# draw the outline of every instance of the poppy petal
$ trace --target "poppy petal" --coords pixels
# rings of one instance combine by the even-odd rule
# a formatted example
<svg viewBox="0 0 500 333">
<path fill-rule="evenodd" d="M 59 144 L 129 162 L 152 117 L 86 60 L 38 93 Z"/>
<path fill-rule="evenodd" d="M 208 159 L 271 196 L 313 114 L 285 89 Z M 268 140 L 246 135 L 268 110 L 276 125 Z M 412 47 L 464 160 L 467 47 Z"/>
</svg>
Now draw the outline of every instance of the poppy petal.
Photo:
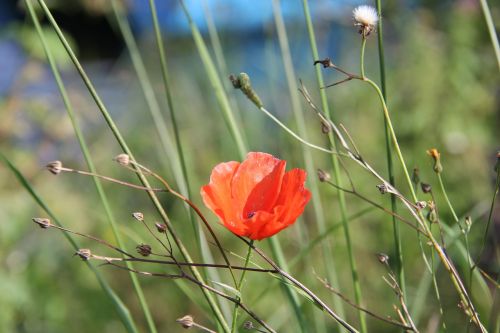
<svg viewBox="0 0 500 333">
<path fill-rule="evenodd" d="M 243 218 L 247 218 L 259 211 L 264 211 L 271 212 L 274 207 L 280 191 L 283 177 L 285 173 L 286 163 L 285 161 L 280 161 L 274 168 L 273 170 L 258 183 L 255 186 L 248 196 L 243 211 Z"/>
<path fill-rule="evenodd" d="M 248 238 L 255 240 L 260 240 L 271 236 L 283 229 L 285 226 L 279 229 L 280 224 L 276 220 L 277 214 L 271 213 L 264 211 L 259 211 L 250 219 L 247 220 L 248 230 Z"/>
<path fill-rule="evenodd" d="M 306 205 L 309 201 L 311 197 L 310 191 L 305 188 L 304 185 L 307 174 L 304 170 L 298 169 L 294 169 L 284 174 L 280 194 L 276 203 L 276 206 L 281 206 L 286 207 L 279 214 L 278 220 L 287 226 L 294 223 L 297 218 L 302 214 Z"/>
<path fill-rule="evenodd" d="M 223 224 L 234 233 L 239 235 L 244 234 L 246 227 L 241 223 L 235 208 L 231 194 L 231 183 L 235 173 L 238 169 L 241 163 L 232 161 L 233 162 L 219 163 L 212 171 L 209 184 L 202 187 L 201 190 L 201 194 L 204 204 L 218 216 Z"/>
<path fill-rule="evenodd" d="M 247 155 L 246 160 L 242 162 L 234 176 L 233 181 L 231 186 L 232 190 L 232 195 L 235 200 L 240 206 L 238 211 L 242 212 L 248 197 L 257 184 L 265 177 L 271 173 L 280 162 L 281 161 L 268 153 L 252 152 Z"/>
</svg>

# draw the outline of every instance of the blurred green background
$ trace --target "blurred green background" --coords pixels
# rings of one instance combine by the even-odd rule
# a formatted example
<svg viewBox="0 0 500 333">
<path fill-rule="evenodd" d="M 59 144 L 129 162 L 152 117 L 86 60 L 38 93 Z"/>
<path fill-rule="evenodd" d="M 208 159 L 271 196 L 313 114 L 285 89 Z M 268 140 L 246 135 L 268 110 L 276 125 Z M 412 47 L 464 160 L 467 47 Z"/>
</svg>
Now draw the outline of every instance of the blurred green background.
<svg viewBox="0 0 500 333">
<path fill-rule="evenodd" d="M 440 149 L 447 191 L 460 217 L 472 215 L 471 250 L 474 259 L 480 248 L 493 191 L 500 128 L 499 73 L 479 1 L 384 1 L 384 30 L 388 84 L 388 105 L 409 167 L 419 167 L 421 180 L 438 186 L 426 148 Z M 52 177 L 43 166 L 56 158 L 71 168 L 87 169 L 35 30 L 21 2 L 4 0 L 0 24 L 0 149 L 20 170 L 66 227 L 115 242 L 91 179 L 69 174 Z M 87 266 L 74 257 L 69 243 L 55 230 L 42 231 L 31 223 L 32 217 L 45 215 L 4 165 L 0 166 L 0 332 L 118 332 L 125 331 L 110 303 Z M 138 160 L 174 183 L 167 157 L 162 149 L 121 36 L 106 1 L 82 0 L 69 5 L 64 1 L 50 1 L 51 8 Z M 212 167 L 221 161 L 238 160 L 237 150 L 223 120 L 204 69 L 176 1 L 166 1 L 159 5 L 176 110 L 186 157 L 193 201 L 202 206 L 198 188 L 207 183 Z M 229 73 L 248 72 L 266 108 L 295 130 L 281 56 L 270 3 L 263 1 L 192 1 L 188 4 L 210 47 L 203 8 L 206 4 L 219 31 L 228 72 L 219 73 L 225 78 Z M 391 305 L 398 302 L 381 277 L 386 273 L 374 254 L 381 252 L 394 256 L 391 218 L 374 209 L 350 223 L 365 305 L 380 314 L 395 316 Z M 376 96 L 368 86 L 353 81 L 326 90 L 335 120 L 346 126 L 366 159 L 385 175 L 386 163 L 382 113 Z M 55 54 L 99 173 L 134 182 L 135 176 L 110 161 L 120 150 L 48 23 L 42 19 L 51 49 Z M 321 57 L 328 57 L 345 70 L 358 73 L 360 38 L 351 22 L 351 10 L 359 1 L 322 1 L 313 4 L 313 17 Z M 174 321 L 189 312 L 203 325 L 214 327 L 200 291 L 187 284 L 193 298 L 189 300 L 175 282 L 157 278 L 139 277 L 160 332 L 183 331 Z M 288 161 L 288 168 L 304 167 L 300 145 L 257 110 L 240 92 L 228 88 L 228 93 L 239 112 L 250 150 L 267 152 Z M 415 232 L 403 225 L 402 232 L 410 309 L 422 309 L 413 315 L 424 332 L 439 331 L 439 309 L 431 286 L 419 290 L 426 276 Z M 150 223 L 158 218 L 145 193 L 107 183 L 105 189 L 130 252 L 138 243 L 157 244 L 131 216 L 131 212 L 142 211 Z M 280 332 L 296 331 L 282 291 L 271 276 L 248 273 L 244 294 L 250 307 Z M 318 104 L 320 100 L 300 1 L 282 1 L 295 71 Z M 160 72 L 159 60 L 146 4 L 131 0 L 128 4 L 130 21 L 167 123 L 169 119 Z M 310 205 L 296 225 L 279 234 L 288 261 L 298 256 L 305 243 L 318 235 Z M 291 266 L 291 273 L 332 304 L 332 298 L 314 276 L 325 276 L 319 246 Z M 129 307 L 141 331 L 146 331 L 146 324 L 127 273 L 108 267 L 98 268 Z M 449 332 L 465 331 L 467 320 L 457 307 L 458 298 L 442 268 L 437 274 Z M 185 243 L 200 261 L 194 234 L 182 203 L 165 194 L 161 199 Z M 330 234 L 341 292 L 352 299 L 352 285 L 342 229 L 338 228 Z M 349 161 L 345 165 L 360 192 L 387 206 L 389 198 L 380 196 L 373 178 Z M 499 269 L 495 239 L 500 227 L 497 208 L 480 267 L 496 278 Z M 321 198 L 329 227 L 340 221 L 335 190 L 323 185 Z M 203 207 L 225 248 L 244 256 L 246 249 L 218 224 L 214 215 Z M 376 36 L 368 40 L 366 55 L 366 74 L 378 82 L 379 76 Z M 324 138 L 314 113 L 307 111 L 307 127 L 313 135 L 310 140 L 323 146 Z M 491 304 L 478 290 L 476 299 L 482 318 L 488 318 Z M 329 170 L 329 156 L 313 151 L 315 167 Z M 440 193 L 436 194 L 442 220 L 451 225 L 451 216 Z M 348 195 L 347 209 L 352 215 L 368 205 Z M 323 318 L 319 310 L 306 303 L 303 311 L 310 322 Z M 105 256 L 111 251 L 80 238 L 79 244 Z M 369 318 L 370 331 L 398 331 Z M 466 265 L 453 246 L 448 250 L 463 274 Z M 324 70 L 325 79 L 329 84 L 341 78 L 338 74 Z M 347 321 L 357 323 L 356 311 L 346 305 Z M 500 6 L 492 1 L 492 16 L 499 23 Z M 396 184 L 403 184 L 401 170 L 397 167 Z M 326 320 L 327 332 L 337 329 L 332 321 Z M 165 271 L 162 267 L 143 266 L 150 271 Z M 425 303 L 422 308 L 414 304 L 418 299 Z M 258 244 L 268 252 L 266 241 Z"/>
</svg>

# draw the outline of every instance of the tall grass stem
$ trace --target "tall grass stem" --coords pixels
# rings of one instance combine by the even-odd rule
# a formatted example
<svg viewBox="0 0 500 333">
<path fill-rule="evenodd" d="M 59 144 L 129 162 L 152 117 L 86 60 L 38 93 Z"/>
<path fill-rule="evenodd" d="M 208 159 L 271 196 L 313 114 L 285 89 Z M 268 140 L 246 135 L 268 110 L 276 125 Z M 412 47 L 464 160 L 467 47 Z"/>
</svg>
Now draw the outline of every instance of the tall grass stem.
<svg viewBox="0 0 500 333">
<path fill-rule="evenodd" d="M 90 79 L 87 75 L 51 13 L 44 0 L 37 0 L 61 42 L 95 102 L 98 108 L 116 139 L 118 143 L 126 154 L 130 156 L 131 160 L 135 160 L 131 151 L 110 115 L 92 83 Z M 187 262 L 193 262 L 188 251 L 175 231 L 172 227 L 170 220 L 154 192 L 148 190 L 148 194 L 159 214 L 167 226 L 168 230 L 182 255 Z M 205 289 L 200 287 L 216 318 L 221 325 L 225 332 L 229 332 L 230 328 L 220 310 L 211 292 Z M 146 187 L 150 187 L 147 179 L 143 173 L 138 168 L 137 174 L 142 184 Z M 203 279 L 196 267 L 190 267 L 191 273 L 202 283 Z"/>
<path fill-rule="evenodd" d="M 182 8 L 188 20 L 192 35 L 200 56 L 208 78 L 216 95 L 219 105 L 222 109 L 224 118 L 231 134 L 235 142 L 241 159 L 244 159 L 248 151 L 244 138 L 243 132 L 236 122 L 223 86 L 220 78 L 218 75 L 216 68 L 205 43 L 183 0 L 179 0 Z M 270 237 L 269 241 L 275 260 L 283 270 L 287 271 L 288 267 L 281 250 L 281 246 L 277 237 Z M 287 297 L 298 318 L 302 316 L 297 296 L 292 286 L 284 285 Z"/>
<path fill-rule="evenodd" d="M 282 59 L 295 122 L 297 127 L 298 137 L 309 140 L 309 134 L 306 125 L 306 119 L 300 101 L 297 80 L 292 60 L 286 29 L 281 10 L 281 4 L 279 0 L 273 0 L 273 6 L 274 18 L 281 51 Z M 309 181 L 309 188 L 311 192 L 313 200 L 312 200 L 314 215 L 318 230 L 321 235 L 326 231 L 326 221 L 319 190 L 319 182 L 318 178 L 313 176 L 316 172 L 311 152 L 306 146 L 301 146 L 303 160 L 305 164 L 306 170 L 310 176 Z M 338 285 L 338 279 L 332 254 L 333 253 L 330 239 L 326 238 L 322 243 L 323 264 L 328 280 L 335 285 Z M 332 299 L 336 300 L 335 295 Z M 339 312 L 342 316 L 344 314 Z"/>
<path fill-rule="evenodd" d="M 487 0 L 480 0 L 480 2 L 483 13 L 492 44 L 499 69 L 500 71 L 500 46 L 498 38 L 490 9 Z"/>
<path fill-rule="evenodd" d="M 347 220 L 347 212 L 345 196 L 344 192 L 338 189 L 337 192 L 339 203 L 341 219 L 343 224 L 344 234 L 346 242 L 348 253 L 350 268 L 353 281 L 354 293 L 355 301 L 356 305 L 361 306 L 361 302 L 362 298 L 361 293 L 361 288 L 352 246 L 349 227 Z M 303 7 L 313 61 L 318 60 L 319 56 L 314 29 L 311 18 L 308 2 L 308 0 L 302 0 Z M 332 115 L 329 106 L 325 90 L 320 88 L 324 87 L 324 82 L 319 63 L 315 67 L 317 84 L 320 92 L 322 107 L 328 120 L 332 120 Z M 339 163 L 337 156 L 332 155 L 331 159 L 334 179 L 337 186 L 342 186 Z M 361 311 L 358 311 L 361 332 L 367 332 L 366 314 Z M 331 147 L 335 150 L 337 150 L 335 137 L 331 131 L 328 135 L 328 139 Z"/>
<path fill-rule="evenodd" d="M 46 41 L 43 30 L 42 30 L 37 16 L 32 5 L 31 0 L 26 0 L 29 12 L 38 34 L 43 48 L 52 71 L 62 98 L 67 112 L 82 152 L 91 173 L 97 173 L 87 144 L 76 117 L 70 100 L 51 51 Z M 114 215 L 109 204 L 107 196 L 104 191 L 100 180 L 96 177 L 92 177 L 100 200 L 103 206 L 109 224 L 119 247 L 124 249 L 124 244 L 121 238 L 115 219 Z M 139 300 L 140 305 L 145 317 L 150 332 L 156 333 L 157 329 L 155 324 L 147 301 L 144 295 L 143 291 L 136 274 L 130 272 L 129 274 L 136 294 Z M 128 269 L 133 269 L 132 263 L 127 262 L 126 265 Z"/>
<path fill-rule="evenodd" d="M 387 101 L 387 89 L 385 63 L 385 57 L 383 37 L 383 21 L 381 0 L 376 0 L 376 6 L 379 19 L 377 25 L 377 36 L 380 82 L 383 98 Z M 396 273 L 398 278 L 398 282 L 403 292 L 403 296 L 406 300 L 406 286 L 403 259 L 403 252 L 401 242 L 400 227 L 394 216 L 392 218 L 395 253 L 396 259 L 395 257 Z M 395 180 L 392 153 L 392 148 L 390 140 L 390 135 L 386 117 L 383 118 L 384 124 L 385 144 L 389 183 L 393 186 L 395 186 Z M 395 195 L 391 195 L 391 210 L 395 213 L 397 213 L 397 204 Z"/>
</svg>

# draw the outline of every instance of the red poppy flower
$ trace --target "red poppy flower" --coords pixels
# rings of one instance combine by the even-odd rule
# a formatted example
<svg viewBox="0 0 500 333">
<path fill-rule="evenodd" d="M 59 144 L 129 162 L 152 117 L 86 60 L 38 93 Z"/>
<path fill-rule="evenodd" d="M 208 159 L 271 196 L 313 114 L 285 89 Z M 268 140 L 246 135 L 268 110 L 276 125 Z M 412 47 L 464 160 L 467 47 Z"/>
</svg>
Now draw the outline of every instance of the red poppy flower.
<svg viewBox="0 0 500 333">
<path fill-rule="evenodd" d="M 255 240 L 260 240 L 271 236 L 294 223 L 302 213 L 311 196 L 311 192 L 304 187 L 306 172 L 300 169 L 294 169 L 285 173 L 286 161 L 280 160 L 269 154 L 257 152 L 252 152 L 247 155 L 246 160 L 241 163 L 233 161 L 218 164 L 212 171 L 209 184 L 202 187 L 201 194 L 205 205 L 217 215 L 224 226 L 235 234 Z"/>
</svg>

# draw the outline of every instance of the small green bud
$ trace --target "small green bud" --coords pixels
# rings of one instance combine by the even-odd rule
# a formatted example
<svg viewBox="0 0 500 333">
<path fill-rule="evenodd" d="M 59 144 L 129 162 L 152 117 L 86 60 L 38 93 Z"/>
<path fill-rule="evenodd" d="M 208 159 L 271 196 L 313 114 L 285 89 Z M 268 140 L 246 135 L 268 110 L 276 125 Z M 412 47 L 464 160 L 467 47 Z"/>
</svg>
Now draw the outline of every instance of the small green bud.
<svg viewBox="0 0 500 333">
<path fill-rule="evenodd" d="M 232 84 L 235 89 L 239 89 L 259 108 L 263 107 L 263 103 L 253 88 L 252 88 L 250 79 L 247 73 L 241 73 L 237 76 L 230 74 L 229 78 Z"/>
</svg>

